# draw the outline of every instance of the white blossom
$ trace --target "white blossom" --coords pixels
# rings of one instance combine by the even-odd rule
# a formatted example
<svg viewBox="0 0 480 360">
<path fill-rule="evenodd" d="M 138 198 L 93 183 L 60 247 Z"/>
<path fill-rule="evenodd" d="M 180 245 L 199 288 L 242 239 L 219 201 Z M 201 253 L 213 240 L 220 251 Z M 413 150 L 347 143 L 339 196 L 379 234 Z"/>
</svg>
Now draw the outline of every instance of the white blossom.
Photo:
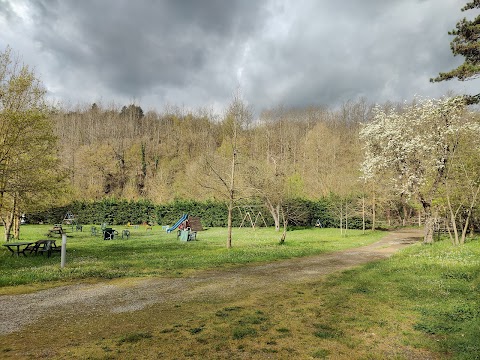
<svg viewBox="0 0 480 360">
<path fill-rule="evenodd" d="M 374 108 L 372 121 L 365 124 L 360 133 L 360 137 L 364 142 L 365 157 L 361 168 L 364 179 L 372 179 L 381 174 L 390 173 L 394 174 L 392 183 L 396 192 L 410 195 L 414 195 L 434 177 L 445 169 L 462 133 L 480 131 L 480 125 L 466 112 L 464 99 L 460 97 L 432 99 L 416 98 L 411 105 L 406 104 L 402 111 L 391 110 L 386 112 L 379 105 Z"/>
</svg>

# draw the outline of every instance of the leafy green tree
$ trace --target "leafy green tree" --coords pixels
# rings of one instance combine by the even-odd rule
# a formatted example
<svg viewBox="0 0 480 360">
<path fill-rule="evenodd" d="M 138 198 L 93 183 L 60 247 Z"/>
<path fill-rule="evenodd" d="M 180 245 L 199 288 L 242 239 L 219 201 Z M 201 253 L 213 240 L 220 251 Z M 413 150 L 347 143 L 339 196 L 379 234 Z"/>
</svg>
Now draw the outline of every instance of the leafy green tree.
<svg viewBox="0 0 480 360">
<path fill-rule="evenodd" d="M 15 236 L 18 237 L 18 230 L 19 218 L 22 212 L 30 211 L 34 208 L 52 204 L 51 195 L 61 193 L 58 187 L 62 185 L 63 172 L 60 167 L 57 155 L 56 140 L 54 134 L 53 123 L 49 117 L 50 111 L 45 102 L 45 90 L 31 69 L 12 56 L 11 49 L 7 48 L 0 56 L 0 214 L 5 225 L 5 236 L 8 241 L 12 225 L 15 225 Z"/>
<path fill-rule="evenodd" d="M 471 20 L 464 18 L 456 24 L 456 28 L 448 33 L 455 36 L 450 46 L 454 56 L 460 55 L 465 57 L 465 62 L 455 69 L 444 73 L 442 72 L 435 78 L 430 79 L 431 82 L 438 82 L 455 78 L 462 81 L 478 78 L 480 71 L 480 49 L 479 45 L 480 31 L 480 15 Z M 467 3 L 461 10 L 463 11 L 480 8 L 480 0 L 475 0 Z M 480 102 L 480 93 L 472 96 L 466 96 L 467 103 L 471 104 Z"/>
</svg>

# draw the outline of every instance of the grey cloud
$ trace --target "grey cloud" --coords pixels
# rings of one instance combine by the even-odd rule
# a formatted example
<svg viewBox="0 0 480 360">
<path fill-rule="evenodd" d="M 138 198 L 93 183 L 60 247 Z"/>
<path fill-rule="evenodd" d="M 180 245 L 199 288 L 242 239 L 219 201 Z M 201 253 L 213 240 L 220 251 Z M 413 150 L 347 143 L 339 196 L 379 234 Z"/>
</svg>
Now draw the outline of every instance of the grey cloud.
<svg viewBox="0 0 480 360">
<path fill-rule="evenodd" d="M 35 37 L 45 51 L 52 52 L 61 62 L 68 63 L 71 70 L 77 73 L 85 69 L 85 76 L 98 76 L 100 81 L 115 91 L 131 96 L 141 96 L 155 86 L 166 87 L 183 87 L 200 79 L 196 75 L 203 72 L 211 72 L 212 67 L 219 72 L 229 72 L 218 59 L 224 58 L 228 54 L 234 58 L 236 49 L 231 47 L 231 43 L 240 43 L 257 30 L 262 19 L 262 10 L 258 3 L 249 1 L 215 1 L 91 1 L 33 2 L 41 15 L 37 19 L 40 28 Z M 210 83 L 211 79 L 199 80 L 210 86 L 220 85 Z"/>
<path fill-rule="evenodd" d="M 14 14 L 11 7 L 10 3 L 6 0 L 0 0 L 0 16 L 5 18 L 6 19 L 10 19 L 13 15 Z"/>
<path fill-rule="evenodd" d="M 458 61 L 451 55 L 448 45 L 449 22 L 455 23 L 451 12 L 446 12 L 447 6 L 439 6 L 438 2 L 428 1 L 375 1 L 361 2 L 351 0 L 335 3 L 313 2 L 293 20 L 289 31 L 283 42 L 262 44 L 254 51 L 263 52 L 258 58 L 271 60 L 267 65 L 252 66 L 247 83 L 266 84 L 271 88 L 275 85 L 275 79 L 281 79 L 279 83 L 283 90 L 275 95 L 281 103 L 334 105 L 363 96 L 374 102 L 391 101 L 402 101 L 420 93 L 436 96 L 450 84 L 429 84 L 429 78 L 437 75 L 439 69 L 448 70 Z M 251 99 L 267 99 L 261 106 L 270 106 L 272 91 L 257 86 L 249 89 Z M 423 10 L 417 13 L 406 10 Z"/>
<path fill-rule="evenodd" d="M 39 63 L 46 81 L 57 96 L 94 102 L 99 96 L 121 102 L 131 99 L 146 99 L 148 107 L 160 107 L 165 103 L 192 106 L 208 106 L 214 103 L 227 103 L 238 83 L 247 101 L 257 110 L 278 105 L 297 106 L 316 104 L 336 105 L 362 96 L 373 102 L 398 101 L 411 98 L 415 94 L 437 96 L 449 89 L 466 89 L 456 82 L 430 84 L 428 80 L 440 71 L 446 71 L 458 65 L 461 60 L 452 56 L 448 45 L 451 40 L 447 33 L 464 14 L 460 13 L 461 0 L 389 0 L 300 1 L 290 0 L 201 0 L 138 1 L 118 0 L 20 0 L 31 8 L 33 27 L 24 26 L 12 33 L 28 45 L 28 40 L 38 52 L 28 50 L 29 60 Z M 0 0 L 3 12 L 14 16 L 10 3 Z"/>
</svg>

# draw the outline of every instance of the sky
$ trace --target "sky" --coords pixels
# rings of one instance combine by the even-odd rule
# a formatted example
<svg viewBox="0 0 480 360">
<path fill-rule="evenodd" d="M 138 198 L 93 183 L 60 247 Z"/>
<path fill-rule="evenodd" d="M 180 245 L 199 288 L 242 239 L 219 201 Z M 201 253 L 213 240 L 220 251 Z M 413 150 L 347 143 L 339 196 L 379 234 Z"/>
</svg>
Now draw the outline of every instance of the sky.
<svg viewBox="0 0 480 360">
<path fill-rule="evenodd" d="M 464 58 L 452 56 L 449 44 L 453 37 L 447 34 L 462 17 L 476 15 L 473 11 L 460 12 L 467 0 L 165 0 L 0 0 L 0 52 L 9 46 L 25 63 L 32 67 L 46 88 L 50 99 L 68 107 L 95 103 L 123 105 L 134 103 L 144 110 L 163 110 L 167 105 L 192 109 L 203 108 L 219 111 L 226 108 L 237 92 L 255 112 L 279 106 L 296 107 L 321 105 L 334 108 L 350 100 L 366 99 L 369 103 L 399 102 L 412 100 L 414 96 L 439 97 L 449 92 L 477 94 L 480 83 L 476 80 L 461 82 L 456 80 L 430 84 L 429 79 L 460 65 Z"/>
</svg>

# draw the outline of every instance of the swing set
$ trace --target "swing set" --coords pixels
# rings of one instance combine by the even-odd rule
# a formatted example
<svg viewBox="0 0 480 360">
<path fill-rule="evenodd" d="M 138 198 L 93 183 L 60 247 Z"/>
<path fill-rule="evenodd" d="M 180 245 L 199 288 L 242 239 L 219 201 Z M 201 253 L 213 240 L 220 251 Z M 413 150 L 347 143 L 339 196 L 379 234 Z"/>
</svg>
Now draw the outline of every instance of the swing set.
<svg viewBox="0 0 480 360">
<path fill-rule="evenodd" d="M 240 213 L 240 214 L 243 218 L 239 228 L 242 228 L 244 224 L 247 220 L 250 222 L 252 229 L 256 230 L 255 229 L 259 220 L 263 221 L 264 226 L 267 227 L 267 224 L 263 215 L 261 211 L 255 212 L 257 211 L 253 208 L 263 207 L 261 206 L 239 206 L 238 209 Z M 255 219 L 253 220 L 252 214 L 255 215 Z"/>
<path fill-rule="evenodd" d="M 82 225 L 78 223 L 76 216 L 70 211 L 68 211 L 65 215 L 64 220 L 63 218 L 62 224 L 68 225 L 71 226 L 73 232 L 74 228 L 77 231 L 83 231 L 83 227 Z"/>
</svg>

